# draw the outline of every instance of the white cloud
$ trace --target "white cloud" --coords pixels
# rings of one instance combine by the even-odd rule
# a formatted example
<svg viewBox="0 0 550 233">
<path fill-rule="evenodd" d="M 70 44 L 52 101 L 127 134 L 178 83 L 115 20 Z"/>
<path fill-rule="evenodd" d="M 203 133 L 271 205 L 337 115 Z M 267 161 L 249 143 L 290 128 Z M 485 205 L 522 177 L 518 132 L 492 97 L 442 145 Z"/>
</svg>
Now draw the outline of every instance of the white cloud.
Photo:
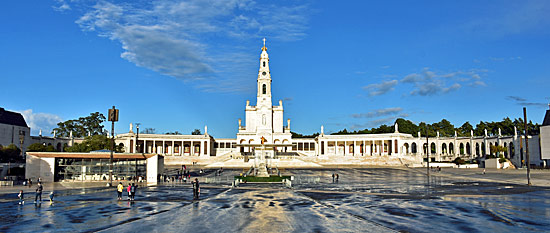
<svg viewBox="0 0 550 233">
<path fill-rule="evenodd" d="M 352 114 L 353 119 L 354 118 L 374 118 L 382 116 L 393 115 L 402 112 L 403 109 L 400 107 L 395 107 L 391 108 L 377 109 L 376 110 L 369 112 L 366 113 Z"/>
<path fill-rule="evenodd" d="M 23 116 L 26 122 L 31 129 L 31 135 L 38 135 L 40 130 L 42 130 L 43 135 L 49 135 L 53 128 L 57 127 L 57 123 L 61 122 L 62 118 L 54 114 L 46 113 L 34 113 L 32 109 L 29 109 L 21 111 L 14 111 L 16 112 L 20 112 Z"/>
<path fill-rule="evenodd" d="M 243 42 L 257 41 L 257 47 L 261 46 L 260 38 L 266 36 L 268 40 L 285 41 L 303 39 L 306 35 L 308 17 L 308 5 L 277 6 L 278 2 L 257 4 L 251 0 L 207 1 L 197 0 L 184 1 L 159 0 L 149 3 L 141 1 L 124 3 L 107 1 L 100 1 L 90 7 L 89 2 L 75 3 L 85 13 L 75 22 L 85 31 L 94 32 L 103 37 L 120 42 L 123 49 L 121 57 L 139 66 L 186 81 L 193 81 L 194 85 L 207 91 L 235 91 L 242 79 L 253 76 L 245 67 L 252 67 L 257 58 L 258 54 L 249 49 L 244 49 Z"/>
<path fill-rule="evenodd" d="M 392 80 L 388 81 L 383 81 L 382 83 L 376 84 L 371 84 L 363 87 L 363 89 L 367 90 L 369 92 L 369 96 L 376 96 L 384 94 L 390 91 L 394 90 L 394 88 L 398 83 L 398 81 L 396 80 Z"/>
<path fill-rule="evenodd" d="M 57 6 L 53 6 L 53 9 L 57 11 L 63 12 L 64 11 L 71 10 L 71 8 L 69 4 L 64 0 L 56 0 L 57 4 Z"/>
<path fill-rule="evenodd" d="M 406 75 L 401 81 L 401 83 L 413 84 L 413 90 L 409 93 L 412 95 L 428 96 L 449 93 L 462 88 L 463 84 L 467 84 L 474 87 L 483 86 L 487 86 L 481 79 L 480 73 L 485 73 L 485 70 L 479 70 L 459 71 L 444 73 L 431 71 L 430 68 L 425 68 L 419 73 L 414 73 Z M 447 82 L 454 82 L 451 86 L 447 85 Z"/>
</svg>

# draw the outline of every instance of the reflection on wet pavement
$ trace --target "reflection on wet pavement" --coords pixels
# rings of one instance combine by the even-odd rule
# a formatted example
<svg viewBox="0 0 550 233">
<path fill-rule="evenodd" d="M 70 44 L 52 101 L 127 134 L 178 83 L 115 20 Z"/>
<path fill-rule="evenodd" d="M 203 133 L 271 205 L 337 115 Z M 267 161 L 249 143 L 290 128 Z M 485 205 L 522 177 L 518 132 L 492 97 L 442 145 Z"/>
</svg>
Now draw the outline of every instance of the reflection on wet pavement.
<svg viewBox="0 0 550 233">
<path fill-rule="evenodd" d="M 179 185 L 163 185 L 139 189 L 135 202 L 117 201 L 115 192 L 103 189 L 69 190 L 59 192 L 53 205 L 46 202 L 37 206 L 31 203 L 35 196 L 27 195 L 25 205 L 19 206 L 13 193 L 12 202 L 7 194 L 0 196 L 1 213 L 0 232 L 35 231 L 78 231 L 89 232 L 100 231 L 147 232 L 152 231 L 165 232 L 182 231 L 189 232 L 381 232 L 393 231 L 416 232 L 545 232 L 550 224 L 550 189 L 546 188 L 464 180 L 438 176 L 428 177 L 412 169 L 372 168 L 343 169 L 289 170 L 284 172 L 296 176 L 292 189 L 286 189 L 279 185 L 243 185 L 236 189 L 231 189 L 226 185 L 218 184 L 202 185 L 201 200 L 193 202 L 191 187 Z M 332 173 L 339 173 L 338 183 L 332 182 Z M 223 175 L 232 176 L 239 171 L 225 171 Z"/>
</svg>

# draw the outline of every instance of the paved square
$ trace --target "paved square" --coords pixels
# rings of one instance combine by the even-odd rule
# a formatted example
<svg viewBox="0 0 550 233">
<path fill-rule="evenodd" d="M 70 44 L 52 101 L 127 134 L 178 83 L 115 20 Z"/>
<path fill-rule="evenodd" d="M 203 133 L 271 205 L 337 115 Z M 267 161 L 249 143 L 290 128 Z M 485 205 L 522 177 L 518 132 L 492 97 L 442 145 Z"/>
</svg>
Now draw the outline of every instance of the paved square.
<svg viewBox="0 0 550 233">
<path fill-rule="evenodd" d="M 1 195 L 0 232 L 62 231 L 93 232 L 97 231 L 118 232 L 173 232 L 177 231 L 194 232 L 377 232 L 398 231 L 421 232 L 507 232 L 546 231 L 550 221 L 550 189 L 543 187 L 529 187 L 515 184 L 481 181 L 459 177 L 459 173 L 476 173 L 472 170 L 449 169 L 427 178 L 423 169 L 381 168 L 348 168 L 342 169 L 289 170 L 284 172 L 296 176 L 292 189 L 283 188 L 280 184 L 264 185 L 247 184 L 234 189 L 223 183 L 203 183 L 201 187 L 201 200 L 193 202 L 191 189 L 188 184 L 170 183 L 152 187 L 139 187 L 135 202 L 117 201 L 115 191 L 102 188 L 71 189 L 58 191 L 53 205 L 46 201 L 40 205 L 33 204 L 34 195 L 27 193 L 25 205 L 17 205 L 16 192 Z M 241 171 L 225 170 L 221 180 L 227 180 Z M 339 182 L 332 182 L 332 173 L 339 173 Z M 212 174 L 208 174 L 209 179 L 217 178 Z"/>
</svg>

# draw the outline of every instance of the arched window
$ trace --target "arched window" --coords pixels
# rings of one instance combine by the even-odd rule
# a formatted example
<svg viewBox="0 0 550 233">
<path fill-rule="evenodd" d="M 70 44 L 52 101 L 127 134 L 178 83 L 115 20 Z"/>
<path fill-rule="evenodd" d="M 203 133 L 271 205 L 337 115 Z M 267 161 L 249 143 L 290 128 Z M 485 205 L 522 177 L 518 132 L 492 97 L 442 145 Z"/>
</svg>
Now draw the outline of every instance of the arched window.
<svg viewBox="0 0 550 233">
<path fill-rule="evenodd" d="M 264 95 L 265 94 L 266 94 L 267 89 L 266 84 L 263 84 L 262 90 Z"/>
<path fill-rule="evenodd" d="M 267 66 L 266 65 L 266 62 L 264 60 L 263 62 L 263 67 Z"/>
</svg>

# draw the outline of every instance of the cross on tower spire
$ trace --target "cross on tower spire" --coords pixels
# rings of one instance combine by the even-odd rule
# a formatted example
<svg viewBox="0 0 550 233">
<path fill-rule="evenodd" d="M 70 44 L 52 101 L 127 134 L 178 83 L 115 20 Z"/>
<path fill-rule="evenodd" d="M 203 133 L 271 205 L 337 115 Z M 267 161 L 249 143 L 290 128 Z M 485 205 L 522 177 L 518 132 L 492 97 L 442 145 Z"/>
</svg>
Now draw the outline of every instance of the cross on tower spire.
<svg viewBox="0 0 550 233">
<path fill-rule="evenodd" d="M 263 44 L 262 51 L 267 51 L 266 44 L 266 39 L 264 36 L 263 40 Z"/>
</svg>

